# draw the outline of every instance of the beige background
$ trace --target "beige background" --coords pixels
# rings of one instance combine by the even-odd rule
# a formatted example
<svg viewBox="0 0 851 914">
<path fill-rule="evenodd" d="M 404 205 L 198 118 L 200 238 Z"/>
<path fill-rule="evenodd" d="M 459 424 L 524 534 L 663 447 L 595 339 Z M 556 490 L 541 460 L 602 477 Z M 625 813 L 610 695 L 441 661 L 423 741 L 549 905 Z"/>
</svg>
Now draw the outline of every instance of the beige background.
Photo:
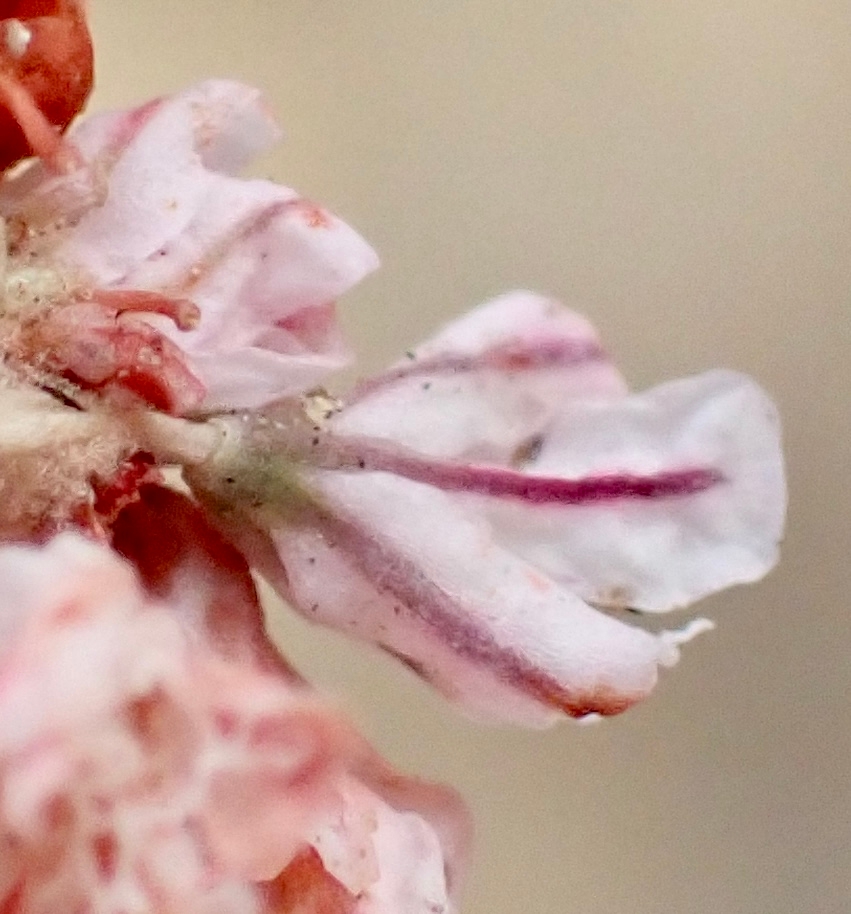
<svg viewBox="0 0 851 914">
<path fill-rule="evenodd" d="M 487 730 L 462 721 L 404 673 L 370 655 L 288 621 L 292 654 L 355 709 L 367 730 L 400 765 L 455 783 L 469 796 L 478 821 L 478 853 L 465 908 L 469 914 L 700 914 L 851 912 L 851 728 L 849 724 L 849 511 L 851 352 L 851 190 L 849 186 L 851 9 L 846 0 L 763 0 L 690 3 L 679 0 L 425 0 L 93 0 L 100 84 L 94 107 L 121 105 L 216 73 L 264 86 L 290 137 L 263 170 L 333 208 L 361 230 L 383 255 L 384 269 L 347 300 L 344 311 L 367 369 L 384 363 L 448 317 L 500 290 L 521 285 L 557 294 L 587 311 L 637 386 L 720 364 L 748 370 L 776 394 L 786 421 L 792 500 L 784 564 L 764 584 L 707 602 L 720 630 L 693 645 L 650 702 L 618 720 L 586 729 L 567 724 L 544 733 Z"/>
</svg>

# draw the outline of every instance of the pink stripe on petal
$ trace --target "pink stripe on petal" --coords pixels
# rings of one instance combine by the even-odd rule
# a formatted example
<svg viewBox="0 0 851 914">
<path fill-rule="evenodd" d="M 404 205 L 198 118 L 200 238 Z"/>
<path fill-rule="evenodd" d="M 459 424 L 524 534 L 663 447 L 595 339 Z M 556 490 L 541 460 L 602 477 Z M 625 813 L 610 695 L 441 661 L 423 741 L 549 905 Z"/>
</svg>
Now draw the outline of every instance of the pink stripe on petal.
<svg viewBox="0 0 851 914">
<path fill-rule="evenodd" d="M 432 459 L 401 448 L 390 446 L 384 442 L 353 438 L 328 438 L 318 439 L 330 452 L 330 459 L 323 461 L 321 454 L 315 455 L 314 463 L 328 468 L 353 469 L 388 472 L 447 491 L 459 491 L 517 500 L 531 504 L 583 505 L 615 501 L 668 498 L 697 494 L 725 481 L 724 475 L 716 469 L 699 467 L 667 470 L 644 475 L 628 473 L 602 473 L 577 479 L 534 475 L 503 468 Z"/>
<path fill-rule="evenodd" d="M 512 465 L 519 448 L 546 429 L 564 402 L 587 398 L 616 398 L 626 394 L 626 384 L 606 355 L 593 328 L 586 320 L 555 302 L 531 292 L 511 292 L 482 305 L 453 322 L 384 373 L 362 383 L 340 415 L 332 423 L 337 431 L 389 439 L 429 455 L 457 458 L 472 462 Z"/>
<path fill-rule="evenodd" d="M 667 473 L 670 466 L 712 466 L 723 478 L 723 484 L 698 487 L 683 498 L 635 499 L 618 502 L 616 511 L 597 510 L 593 503 L 563 511 L 555 507 L 491 500 L 483 506 L 501 544 L 569 586 L 584 599 L 602 605 L 626 605 L 652 612 L 681 607 L 725 587 L 759 579 L 774 565 L 784 522 L 786 494 L 779 424 L 774 405 L 752 380 L 731 372 L 717 371 L 667 384 L 615 402 L 565 406 L 560 421 L 553 425 L 534 464 L 537 473 L 594 476 L 612 465 L 651 475 Z"/>
<path fill-rule="evenodd" d="M 448 354 L 418 359 L 412 351 L 409 363 L 402 363 L 382 373 L 360 382 L 347 402 L 351 405 L 376 392 L 405 380 L 425 380 L 438 376 L 464 375 L 488 370 L 516 373 L 546 369 L 578 367 L 587 363 L 609 361 L 606 354 L 597 342 L 579 339 L 542 338 L 506 342 L 474 355 Z"/>
<path fill-rule="evenodd" d="M 593 712 L 606 716 L 619 713 L 644 696 L 619 692 L 612 688 L 600 687 L 589 692 L 574 690 L 532 663 L 517 649 L 498 644 L 493 633 L 480 624 L 451 594 L 428 577 L 413 559 L 392 551 L 386 543 L 381 543 L 374 533 L 336 516 L 327 516 L 317 525 L 325 538 L 347 554 L 355 568 L 368 579 L 376 582 L 378 591 L 400 602 L 416 620 L 461 657 L 495 676 L 500 682 L 524 693 L 545 705 L 555 706 L 573 716 L 580 717 Z M 428 658 L 421 663 L 397 651 L 395 655 L 406 660 L 411 668 L 422 675 L 428 668 Z"/>
<path fill-rule="evenodd" d="M 655 684 L 657 663 L 674 663 L 677 653 L 673 643 L 596 612 L 534 568 L 493 544 L 482 525 L 461 511 L 451 499 L 433 489 L 381 474 L 356 478 L 323 472 L 317 479 L 325 508 L 300 506 L 297 526 L 283 526 L 270 531 L 282 565 L 261 557 L 262 571 L 307 618 L 341 629 L 349 635 L 378 644 L 446 694 L 482 717 L 530 723 L 548 721 L 556 709 L 573 716 L 618 714 L 647 694 Z"/>
</svg>

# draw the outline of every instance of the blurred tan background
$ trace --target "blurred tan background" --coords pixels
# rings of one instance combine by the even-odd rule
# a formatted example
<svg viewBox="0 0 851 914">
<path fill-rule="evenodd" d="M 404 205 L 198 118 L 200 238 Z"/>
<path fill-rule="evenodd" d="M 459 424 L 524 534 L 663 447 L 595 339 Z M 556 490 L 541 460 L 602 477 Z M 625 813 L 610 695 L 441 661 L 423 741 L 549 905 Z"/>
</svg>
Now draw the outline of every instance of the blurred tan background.
<svg viewBox="0 0 851 914">
<path fill-rule="evenodd" d="M 845 1 L 528 0 L 242 0 L 92 0 L 100 83 L 93 107 L 117 106 L 215 74 L 240 78 L 265 88 L 290 138 L 261 169 L 329 206 L 362 231 L 383 257 L 384 270 L 344 301 L 343 312 L 367 370 L 385 363 L 453 314 L 499 291 L 521 286 L 559 295 L 591 316 L 636 387 L 720 364 L 747 370 L 776 395 L 785 417 L 792 501 L 784 563 L 763 585 L 726 594 L 701 608 L 719 621 L 718 632 L 698 640 L 646 705 L 604 725 L 529 732 L 483 729 L 458 718 L 403 671 L 291 619 L 281 625 L 293 657 L 343 699 L 389 756 L 406 768 L 454 783 L 469 797 L 478 823 L 478 852 L 465 906 L 467 914 L 797 914 L 851 911 L 851 658 L 851 484 L 851 184 L 851 6 Z"/>
</svg>

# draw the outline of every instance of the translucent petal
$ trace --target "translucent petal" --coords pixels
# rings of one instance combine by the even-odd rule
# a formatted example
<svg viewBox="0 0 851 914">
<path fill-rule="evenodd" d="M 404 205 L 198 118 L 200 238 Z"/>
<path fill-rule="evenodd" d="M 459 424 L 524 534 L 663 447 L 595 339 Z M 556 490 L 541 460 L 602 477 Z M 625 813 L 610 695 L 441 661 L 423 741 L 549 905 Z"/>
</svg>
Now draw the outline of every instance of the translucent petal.
<svg viewBox="0 0 851 914">
<path fill-rule="evenodd" d="M 544 440 L 539 455 L 527 468 L 533 473 L 577 478 L 608 475 L 706 472 L 715 475 L 715 481 L 691 493 L 643 497 L 639 495 L 566 507 L 491 500 L 481 505 L 498 528 L 498 541 L 594 604 L 658 611 L 684 606 L 725 587 L 759 579 L 775 564 L 784 522 L 786 497 L 778 418 L 772 402 L 752 380 L 736 373 L 718 371 L 662 385 L 643 394 L 612 401 L 566 403 Z"/>
<path fill-rule="evenodd" d="M 509 464 L 536 447 L 537 438 L 564 403 L 581 396 L 613 397 L 625 394 L 625 383 L 605 354 L 591 325 L 583 318 L 553 300 L 521 290 L 507 294 L 482 305 L 452 323 L 387 372 L 363 383 L 332 425 L 341 431 L 386 437 L 424 453 Z"/>
</svg>

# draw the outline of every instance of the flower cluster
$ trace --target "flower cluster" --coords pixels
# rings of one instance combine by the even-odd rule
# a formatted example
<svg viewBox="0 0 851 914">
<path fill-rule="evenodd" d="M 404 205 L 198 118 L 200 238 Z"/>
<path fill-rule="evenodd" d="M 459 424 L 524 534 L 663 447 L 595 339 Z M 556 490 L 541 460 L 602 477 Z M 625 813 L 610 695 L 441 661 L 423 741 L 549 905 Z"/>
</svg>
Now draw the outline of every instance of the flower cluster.
<svg viewBox="0 0 851 914">
<path fill-rule="evenodd" d="M 278 133 L 257 91 L 215 80 L 135 109 L 89 118 L 47 154 L 0 181 L 3 274 L 0 307 L 0 722 L 0 909 L 11 914 L 67 910 L 100 912 L 437 914 L 454 910 L 470 835 L 464 807 L 450 790 L 399 775 L 301 678 L 267 637 L 251 571 L 264 575 L 296 611 L 384 649 L 475 717 L 528 724 L 621 712 L 653 689 L 659 667 L 677 662 L 679 645 L 710 625 L 699 619 L 673 631 L 646 631 L 635 614 L 680 608 L 718 589 L 760 578 L 775 561 L 785 502 L 777 419 L 771 402 L 749 378 L 721 370 L 631 394 L 587 321 L 552 300 L 517 291 L 478 307 L 340 401 L 317 386 L 349 359 L 333 311 L 338 297 L 378 265 L 370 246 L 332 214 L 278 184 L 235 176 Z"/>
</svg>

